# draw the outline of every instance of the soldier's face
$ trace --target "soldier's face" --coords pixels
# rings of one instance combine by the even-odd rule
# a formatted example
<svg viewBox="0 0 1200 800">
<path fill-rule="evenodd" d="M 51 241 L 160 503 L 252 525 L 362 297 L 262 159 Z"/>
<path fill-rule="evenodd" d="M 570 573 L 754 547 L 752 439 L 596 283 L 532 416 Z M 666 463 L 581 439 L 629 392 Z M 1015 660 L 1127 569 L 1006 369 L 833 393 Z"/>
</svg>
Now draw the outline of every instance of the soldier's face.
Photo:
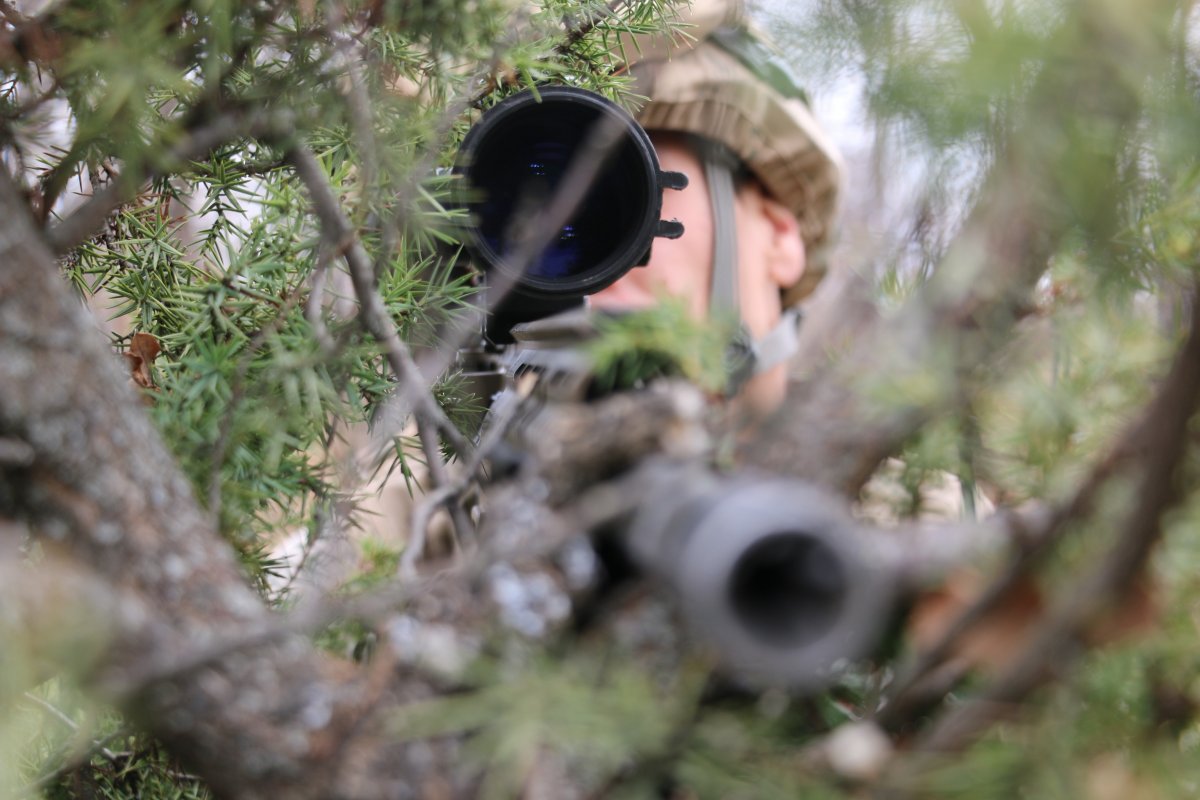
<svg viewBox="0 0 1200 800">
<path fill-rule="evenodd" d="M 650 132 L 663 170 L 686 173 L 690 185 L 681 191 L 664 191 L 662 217 L 681 221 L 686 233 L 677 240 L 656 239 L 647 266 L 633 269 L 613 285 L 591 297 L 592 307 L 607 310 L 628 310 L 652 307 L 662 295 L 681 298 L 697 319 L 704 319 L 708 313 L 715 229 L 702 162 L 684 137 Z M 743 323 L 755 339 L 763 338 L 778 322 L 781 314 L 781 290 L 797 282 L 805 267 L 805 249 L 794 214 L 764 193 L 756 182 L 750 181 L 737 192 L 735 202 L 740 310 Z M 740 396 L 745 409 L 756 415 L 771 411 L 784 399 L 785 377 L 782 365 L 753 379 Z"/>
</svg>

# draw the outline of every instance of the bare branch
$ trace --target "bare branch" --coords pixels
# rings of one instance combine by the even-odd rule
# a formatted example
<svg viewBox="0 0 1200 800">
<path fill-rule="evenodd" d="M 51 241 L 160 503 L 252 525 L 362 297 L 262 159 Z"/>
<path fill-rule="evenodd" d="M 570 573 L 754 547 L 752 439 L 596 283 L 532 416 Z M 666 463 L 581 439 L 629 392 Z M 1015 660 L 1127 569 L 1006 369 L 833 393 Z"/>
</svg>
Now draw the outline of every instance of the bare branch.
<svg viewBox="0 0 1200 800">
<path fill-rule="evenodd" d="M 462 496 L 476 479 L 486 459 L 490 458 L 502 439 L 508 434 L 511 423 L 522 406 L 521 402 L 512 402 L 491 411 L 491 416 L 475 450 L 467 460 L 457 480 L 446 484 L 422 498 L 414 507 L 410 527 L 410 536 L 398 566 L 398 575 L 409 577 L 416 575 L 416 565 L 423 556 L 429 524 L 435 512 L 440 508 L 449 504 L 459 505 Z"/>
<path fill-rule="evenodd" d="M 100 755 L 113 764 L 117 764 L 125 754 L 112 751 L 108 748 L 109 744 L 129 734 L 130 729 L 122 727 L 100 739 L 90 741 L 87 747 L 81 750 L 73 747 L 74 752 L 59 766 L 39 776 L 19 791 L 18 797 L 41 798 L 43 792 L 51 787 L 64 776 L 90 762 L 94 756 Z M 54 708 L 35 695 L 26 693 L 26 699 L 49 708 Z M 78 732 L 78 726 L 67 717 L 63 717 L 63 722 L 68 722 L 72 730 Z M 191 775 L 185 779 L 198 780 Z M 52 713 L 62 714 L 57 708 Z"/>
<path fill-rule="evenodd" d="M 414 579 L 417 575 L 417 564 L 424 555 L 428 534 L 428 529 L 434 514 L 439 508 L 452 504 L 457 505 L 459 498 L 465 489 L 466 481 L 461 480 L 450 483 L 446 483 L 428 493 L 416 504 L 412 515 L 409 535 L 397 568 L 397 576 L 407 580 Z"/>
<path fill-rule="evenodd" d="M 355 291 L 361 305 L 361 320 L 364 327 L 383 346 L 389 365 L 406 393 L 410 393 L 419 410 L 435 423 L 439 432 L 459 453 L 466 454 L 472 449 L 455 426 L 448 420 L 427 389 L 422 375 L 405 343 L 400 339 L 376 289 L 373 267 L 365 251 L 354 235 L 353 228 L 341 208 L 317 160 L 308 149 L 302 146 L 294 146 L 288 151 L 287 158 L 308 190 L 328 245 L 341 252 L 346 260 Z"/>
<path fill-rule="evenodd" d="M 1146 457 L 1146 445 L 1151 429 L 1159 424 L 1157 406 L 1150 406 L 1136 424 L 1130 426 L 1106 458 L 1097 463 L 1087 478 L 1066 502 L 1025 514 L 1009 511 L 983 523 L 979 527 L 1001 525 L 1009 529 L 1007 538 L 1017 549 L 1016 555 L 1001 573 L 993 579 L 980 596 L 954 620 L 936 641 L 898 676 L 886 704 L 877 715 L 877 723 L 889 729 L 903 724 L 918 704 L 911 702 L 926 695 L 922 687 L 927 678 L 943 664 L 959 641 L 982 619 L 996 608 L 1022 580 L 1028 577 L 1070 529 L 1070 523 L 1086 519 L 1093 510 L 1097 495 L 1114 474 L 1137 459 Z M 918 547 L 912 550 L 923 560 L 929 555 L 929 549 Z M 961 541 L 965 533 L 961 530 L 949 533 L 946 538 Z M 972 563 L 976 557 L 959 559 L 958 564 Z"/>
<path fill-rule="evenodd" d="M 619 142 L 623 129 L 619 121 L 610 117 L 605 117 L 593 127 L 575 155 L 554 194 L 547 203 L 514 220 L 515 243 L 504 259 L 508 269 L 489 273 L 487 301 L 489 308 L 495 308 L 512 292 L 520 275 L 541 256 L 582 203 L 595 178 L 603 168 Z M 423 362 L 421 369 L 423 374 L 433 376 L 445 374 L 453 365 L 460 350 L 477 343 L 482 327 L 483 316 L 488 309 L 473 309 L 458 317 L 442 337 L 442 346 Z M 395 409 L 405 409 L 412 403 L 404 386 L 381 416 L 385 419 L 403 419 L 405 415 Z M 392 431 L 382 430 L 375 435 L 377 440 L 390 438 Z"/>
<path fill-rule="evenodd" d="M 506 258 L 509 270 L 492 272 L 489 278 L 487 301 L 492 308 L 502 302 L 516 285 L 516 276 L 539 257 L 578 208 L 595 178 L 619 142 L 624 129 L 617 120 L 606 117 L 595 125 L 575 156 L 554 195 L 545 207 L 546 213 L 534 219 L 536 210 L 514 221 L 515 245 Z M 443 344 L 421 367 L 413 366 L 414 374 L 428 376 L 432 379 L 444 374 L 451 368 L 460 349 L 476 343 L 482 327 L 482 312 L 473 309 L 459 316 L 442 338 Z M 418 427 L 422 425 L 422 414 L 429 415 L 425 400 L 429 393 L 426 385 L 402 380 L 398 389 L 378 418 L 384 420 L 404 420 L 408 410 L 415 402 Z M 370 446 L 377 451 L 395 435 L 395 425 L 386 423 L 377 426 Z M 438 492 L 436 496 L 460 522 L 465 522 L 465 515 L 456 502 L 457 492 Z M 425 532 L 413 530 L 416 550 L 410 550 L 402 567 L 407 573 L 422 550 Z M 366 272 L 366 255 L 354 256 L 352 245 L 347 252 L 347 263 L 352 257 L 358 259 L 359 267 L 351 266 L 352 279 L 360 296 L 358 272 Z M 430 472 L 436 489 L 448 485 L 449 476 Z M 477 462 L 457 484 L 465 489 L 478 467 Z M 423 508 L 419 515 L 426 520 L 433 508 Z M 459 454 L 470 459 L 471 449 L 458 449 Z M 439 462 L 425 452 L 431 466 Z M 456 524 L 457 531 L 470 530 Z"/>
<path fill-rule="evenodd" d="M 593 13 L 570 17 L 565 20 L 566 26 L 566 37 L 564 41 L 558 48 L 559 52 L 565 52 L 588 35 L 599 23 L 616 15 L 625 4 L 625 0 L 611 0 L 604 8 Z"/>
<path fill-rule="evenodd" d="M 322 310 L 329 268 L 332 257 L 328 246 L 323 246 L 319 248 L 317 263 L 309 277 L 310 285 L 305 306 L 305 317 L 313 329 L 315 337 L 325 356 L 333 356 L 340 350 L 340 346 L 330 334 L 323 315 Z"/>
</svg>

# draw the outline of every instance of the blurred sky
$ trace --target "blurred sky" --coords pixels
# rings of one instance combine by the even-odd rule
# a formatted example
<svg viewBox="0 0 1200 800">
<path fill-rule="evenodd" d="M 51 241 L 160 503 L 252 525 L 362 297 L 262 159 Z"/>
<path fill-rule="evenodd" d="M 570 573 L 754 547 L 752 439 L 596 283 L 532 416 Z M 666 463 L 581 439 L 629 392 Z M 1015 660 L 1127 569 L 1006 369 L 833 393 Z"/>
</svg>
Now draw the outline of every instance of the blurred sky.
<svg viewBox="0 0 1200 800">
<path fill-rule="evenodd" d="M 840 46 L 836 37 L 809 35 L 816 12 L 826 0 L 751 0 L 750 13 L 778 42 L 796 77 L 811 98 L 815 115 L 831 134 L 846 162 L 835 263 L 877 276 L 889 268 L 909 274 L 928 269 L 937 249 L 961 223 L 969 198 L 984 166 L 971 150 L 933 153 L 894 120 L 884 130 L 871 118 L 865 101 L 866 79 L 861 55 L 851 46 Z M 922 24 L 935 25 L 937 21 L 925 20 Z M 812 40 L 812 49 L 803 46 Z"/>
</svg>

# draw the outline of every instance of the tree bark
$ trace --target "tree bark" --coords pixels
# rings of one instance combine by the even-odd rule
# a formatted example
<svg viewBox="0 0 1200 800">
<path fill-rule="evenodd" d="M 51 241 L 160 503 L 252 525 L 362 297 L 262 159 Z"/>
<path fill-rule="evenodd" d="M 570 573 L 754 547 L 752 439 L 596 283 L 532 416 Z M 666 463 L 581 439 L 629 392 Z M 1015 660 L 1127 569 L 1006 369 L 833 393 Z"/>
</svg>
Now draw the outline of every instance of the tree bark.
<svg viewBox="0 0 1200 800">
<path fill-rule="evenodd" d="M 75 565 L 108 583 L 115 598 L 99 681 L 139 725 L 159 737 L 220 795 L 245 797 L 386 798 L 420 795 L 419 776 L 437 772 L 417 765 L 382 733 L 387 711 L 405 698 L 388 683 L 320 653 L 300 634 L 283 635 L 229 653 L 186 672 L 145 682 L 141 678 L 181 656 L 248 631 L 272 626 L 274 616 L 248 586 L 228 544 L 220 538 L 107 347 L 65 281 L 11 178 L 0 172 L 0 438 L 22 443 L 30 457 L 0 463 L 0 514 L 25 519 L 54 549 L 70 555 Z M 416 676 L 397 685 L 414 698 L 429 693 Z"/>
</svg>

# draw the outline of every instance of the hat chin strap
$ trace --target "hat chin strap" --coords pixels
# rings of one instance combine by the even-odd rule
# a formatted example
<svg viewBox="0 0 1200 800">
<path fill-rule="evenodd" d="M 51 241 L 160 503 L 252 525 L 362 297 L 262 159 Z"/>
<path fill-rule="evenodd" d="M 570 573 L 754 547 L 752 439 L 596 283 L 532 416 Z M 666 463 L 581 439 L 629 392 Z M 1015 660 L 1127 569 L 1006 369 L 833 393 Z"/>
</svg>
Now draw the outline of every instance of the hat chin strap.
<svg viewBox="0 0 1200 800">
<path fill-rule="evenodd" d="M 738 286 L 737 257 L 737 237 L 735 215 L 735 193 L 732 170 L 734 156 L 724 146 L 714 145 L 705 148 L 704 159 L 705 175 L 710 197 L 713 223 L 713 260 L 710 289 L 709 308 L 710 313 L 740 319 L 740 302 Z"/>
<path fill-rule="evenodd" d="M 710 289 L 709 311 L 711 315 L 730 317 L 737 321 L 739 331 L 727 359 L 730 378 L 728 394 L 736 394 L 747 380 L 782 363 L 798 350 L 798 330 L 802 313 L 797 309 L 785 309 L 778 324 L 759 341 L 754 341 L 741 323 L 737 263 L 737 237 L 735 213 L 735 192 L 733 174 L 736 158 L 728 148 L 712 142 L 702 155 L 711 204 L 714 234 L 714 251 Z"/>
</svg>

